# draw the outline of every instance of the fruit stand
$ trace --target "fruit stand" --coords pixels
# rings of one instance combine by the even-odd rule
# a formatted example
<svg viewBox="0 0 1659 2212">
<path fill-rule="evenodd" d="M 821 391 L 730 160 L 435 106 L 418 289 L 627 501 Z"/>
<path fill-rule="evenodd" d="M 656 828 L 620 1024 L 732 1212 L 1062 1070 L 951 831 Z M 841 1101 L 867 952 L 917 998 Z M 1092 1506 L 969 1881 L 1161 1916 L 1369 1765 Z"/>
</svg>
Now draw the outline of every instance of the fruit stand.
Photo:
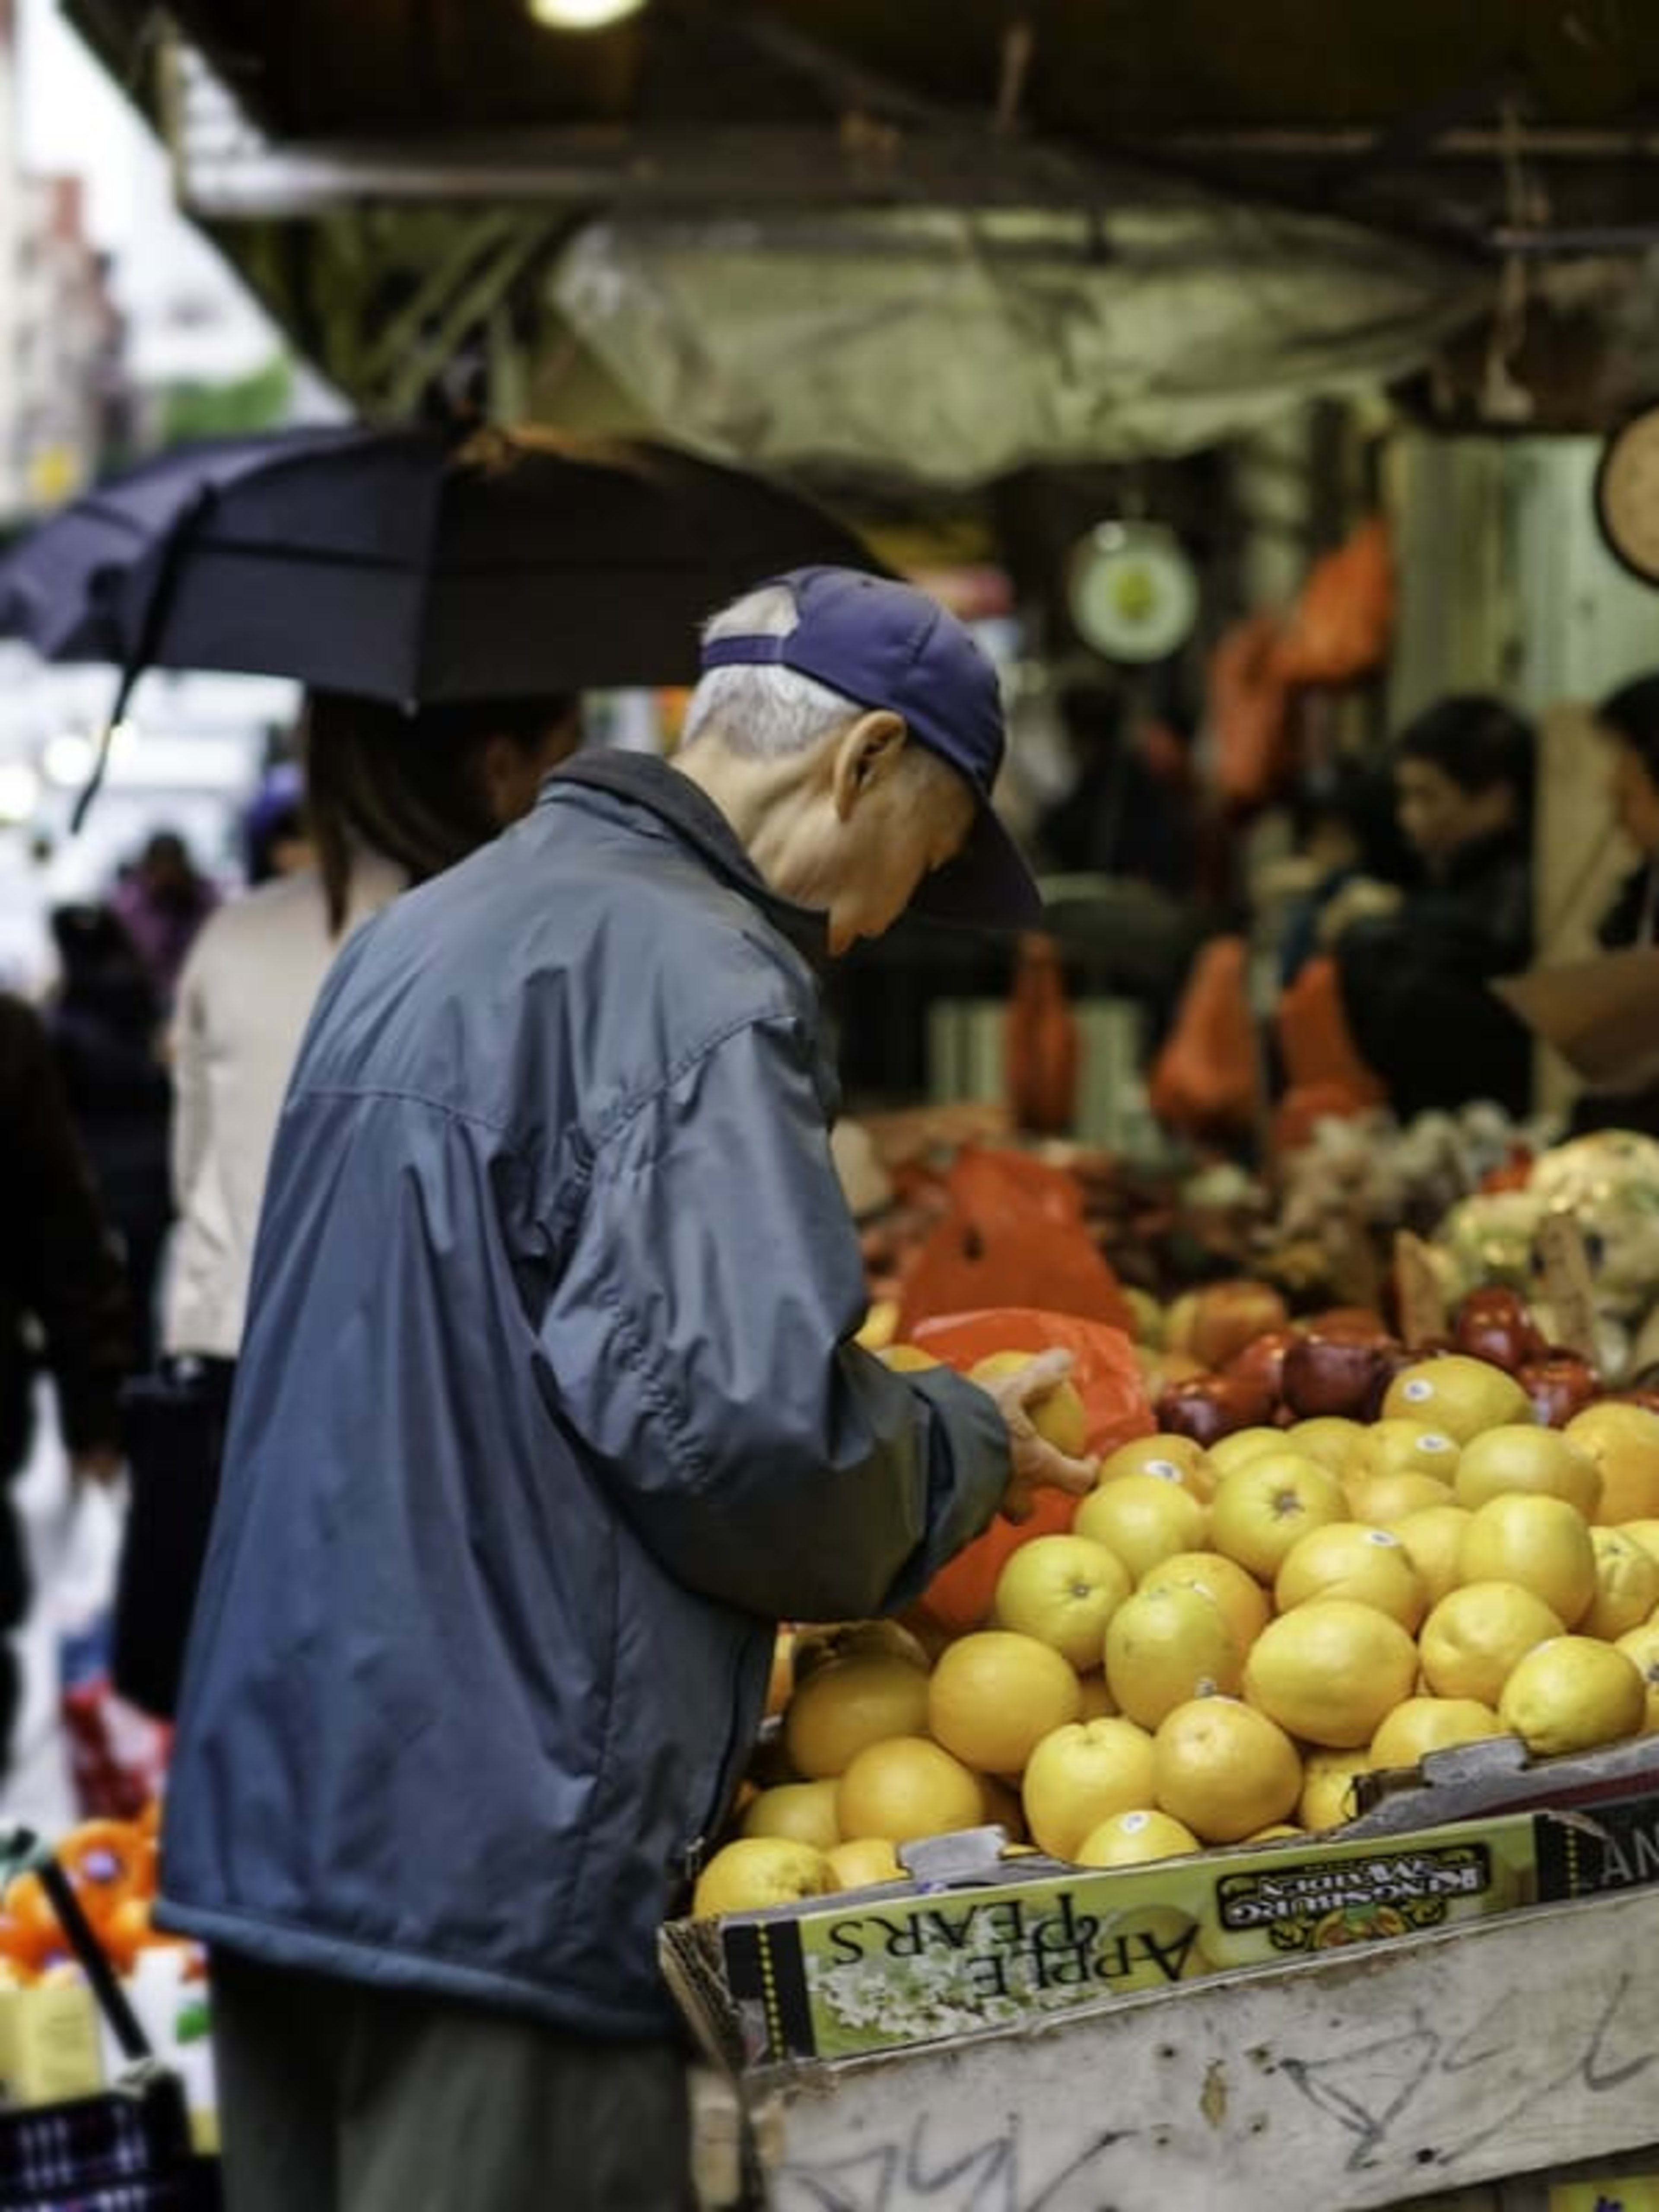
<svg viewBox="0 0 1659 2212">
<path fill-rule="evenodd" d="M 1646 1223 L 1628 1139 L 1539 1162 L 1522 1246 L 1492 1247 L 1486 1200 L 1467 1202 L 1442 1240 L 1401 1237 L 1370 1310 L 1298 1311 L 1261 1279 L 1215 1283 L 1121 1325 L 1030 1307 L 929 1320 L 900 1285 L 891 1364 L 946 1361 L 994 1388 L 1020 1360 L 1064 1345 L 1074 1374 L 1036 1413 L 1061 1449 L 1099 1455 L 1093 1493 L 981 1540 L 896 1623 L 805 1629 L 781 1645 L 774 1721 L 689 1919 L 664 1930 L 665 1968 L 709 2063 L 699 2093 L 701 2185 L 710 2205 L 767 2201 L 779 2212 L 1099 2212 L 1103 2206 L 1357 2207 L 1429 2202 L 1481 2212 L 1591 2212 L 1659 2201 L 1659 1996 L 1644 1963 L 1659 1926 L 1659 1413 L 1639 1357 Z"/>
<path fill-rule="evenodd" d="M 794 2068 L 751 2080 L 745 2092 L 773 2212 L 1152 2212 L 1225 2203 L 1231 2212 L 1279 2212 L 1296 2203 L 1328 2212 L 1429 2200 L 1467 2212 L 1545 2212 L 1615 2200 L 1606 2183 L 1619 2172 L 1659 2172 L 1654 2092 L 1659 2062 L 1659 1980 L 1644 1968 L 1659 1923 L 1659 1898 L 1638 1891 L 1136 1997 L 1059 2026 L 826 2069 Z M 716 2155 L 733 2107 L 705 2102 L 705 2186 L 713 2202 L 737 2203 L 735 2160 Z M 1582 2198 L 1559 2193 L 1574 2172 L 1589 2184 Z"/>
</svg>

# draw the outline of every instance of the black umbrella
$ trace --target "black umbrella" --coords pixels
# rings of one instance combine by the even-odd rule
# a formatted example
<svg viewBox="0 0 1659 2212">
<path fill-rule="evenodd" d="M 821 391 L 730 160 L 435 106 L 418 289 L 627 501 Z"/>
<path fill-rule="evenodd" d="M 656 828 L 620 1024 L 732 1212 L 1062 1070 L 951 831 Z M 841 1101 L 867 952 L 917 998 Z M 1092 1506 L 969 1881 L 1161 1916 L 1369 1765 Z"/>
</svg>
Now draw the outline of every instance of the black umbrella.
<svg viewBox="0 0 1659 2212">
<path fill-rule="evenodd" d="M 112 721 L 145 666 L 265 674 L 407 705 L 694 678 L 698 623 L 726 600 L 780 569 L 815 563 L 878 566 L 857 537 L 805 500 L 763 479 L 651 442 L 587 442 L 488 428 L 460 439 L 439 430 L 306 429 L 176 450 L 73 501 L 0 557 L 0 635 L 24 638 L 52 660 L 108 660 L 125 672 Z"/>
</svg>

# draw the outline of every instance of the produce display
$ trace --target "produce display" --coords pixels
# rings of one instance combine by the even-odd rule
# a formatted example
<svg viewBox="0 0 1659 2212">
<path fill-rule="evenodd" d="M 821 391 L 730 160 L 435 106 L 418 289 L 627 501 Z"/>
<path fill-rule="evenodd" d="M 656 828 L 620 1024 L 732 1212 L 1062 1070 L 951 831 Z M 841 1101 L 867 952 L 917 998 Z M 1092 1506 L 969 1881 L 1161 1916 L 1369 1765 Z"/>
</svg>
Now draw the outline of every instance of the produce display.
<svg viewBox="0 0 1659 2212">
<path fill-rule="evenodd" d="M 1140 1348 L 1158 1397 L 1158 1430 L 1110 1451 L 1065 1528 L 1050 1524 L 1007 1549 L 985 1619 L 947 1638 L 924 1607 L 909 1620 L 805 1628 L 780 1637 L 770 1723 L 726 1842 L 702 1873 L 694 1909 L 714 1915 L 899 1878 L 898 1848 L 918 1838 L 993 1821 L 1023 1849 L 1087 1868 L 1141 1864 L 1229 1844 L 1328 1832 L 1352 1816 L 1355 1778 L 1452 1746 L 1510 1734 L 1537 1754 L 1588 1750 L 1659 1727 L 1659 1412 L 1601 1394 L 1590 1363 L 1553 1352 L 1518 1291 L 1498 1287 L 1465 1301 L 1443 1346 L 1407 1348 L 1374 1313 L 1339 1313 L 1295 1324 L 1269 1285 L 1211 1285 L 1150 1322 L 1188 1351 Z M 1057 1439 L 1075 1449 L 1085 1409 L 1067 1383 L 1042 1409 Z M 886 1356 L 910 1366 L 927 1356 L 904 1346 Z"/>
<path fill-rule="evenodd" d="M 56 1845 L 55 1854 L 68 1876 L 88 1919 L 118 1973 L 130 1973 L 143 1954 L 161 1948 L 186 1954 L 192 1975 L 205 1971 L 198 1946 L 154 1927 L 151 1916 L 156 1893 L 161 1802 L 154 1801 L 134 1820 L 90 1820 L 70 1830 Z M 82 1978 L 73 1960 L 48 1896 L 36 1874 L 25 1873 L 11 1880 L 0 1899 L 0 1990 Z"/>
</svg>

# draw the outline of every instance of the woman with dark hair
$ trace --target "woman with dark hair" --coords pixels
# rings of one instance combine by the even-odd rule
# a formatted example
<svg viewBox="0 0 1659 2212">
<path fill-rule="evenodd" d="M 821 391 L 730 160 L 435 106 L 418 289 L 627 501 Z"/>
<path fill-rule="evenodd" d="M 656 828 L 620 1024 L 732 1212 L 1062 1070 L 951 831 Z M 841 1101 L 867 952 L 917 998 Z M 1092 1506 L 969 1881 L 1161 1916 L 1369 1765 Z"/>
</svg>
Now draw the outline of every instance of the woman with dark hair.
<svg viewBox="0 0 1659 2212">
<path fill-rule="evenodd" d="M 149 972 L 122 923 L 106 905 L 73 904 L 54 908 L 50 921 L 60 962 L 61 983 L 46 1011 L 46 1026 L 77 1135 L 90 1164 L 106 1219 L 119 1238 L 131 1302 L 134 1346 L 140 1369 L 149 1366 L 155 1352 L 157 1278 L 173 1212 L 168 1174 L 169 1084 L 159 1049 L 164 1009 Z"/>
<path fill-rule="evenodd" d="M 308 699 L 305 727 L 306 822 L 318 864 L 276 878 L 221 910 L 200 934 L 181 980 L 173 1035 L 176 1098 L 173 1156 L 179 1225 L 174 1245 L 164 1341 L 169 1353 L 227 1364 L 237 1354 L 269 1151 L 293 1060 L 318 991 L 337 952 L 353 931 L 408 885 L 441 872 L 530 809 L 544 775 L 574 750 L 580 738 L 578 704 L 569 697 L 516 698 L 404 712 L 376 702 L 319 692 Z"/>
<path fill-rule="evenodd" d="M 1617 823 L 1640 858 L 1621 884 L 1601 922 L 1597 937 L 1608 952 L 1659 945 L 1659 675 L 1649 675 L 1625 684 L 1605 699 L 1596 710 L 1595 722 L 1611 750 L 1610 791 Z M 1615 1126 L 1659 1135 L 1659 1085 L 1632 1092 L 1583 1094 L 1572 1114 L 1574 1130 L 1584 1132 Z"/>
<path fill-rule="evenodd" d="M 1328 910 L 1322 932 L 1336 958 L 1346 1016 L 1356 1043 L 1403 1120 L 1430 1109 L 1454 1109 L 1480 1098 L 1524 1114 L 1530 1101 L 1532 1049 L 1527 1029 L 1490 991 L 1492 981 L 1528 967 L 1533 945 L 1531 846 L 1536 744 L 1531 725 L 1495 697 L 1462 695 L 1441 701 L 1410 724 L 1393 748 L 1397 820 L 1423 873 L 1420 885 L 1401 892 L 1370 884 L 1355 885 Z"/>
</svg>

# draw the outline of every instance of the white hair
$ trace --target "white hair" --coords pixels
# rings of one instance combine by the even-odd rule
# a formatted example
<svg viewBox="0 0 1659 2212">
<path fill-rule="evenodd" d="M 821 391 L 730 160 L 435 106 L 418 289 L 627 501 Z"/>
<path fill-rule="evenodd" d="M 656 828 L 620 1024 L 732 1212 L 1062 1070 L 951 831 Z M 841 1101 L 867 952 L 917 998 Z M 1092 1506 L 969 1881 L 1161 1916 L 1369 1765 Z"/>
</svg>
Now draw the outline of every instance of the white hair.
<svg viewBox="0 0 1659 2212">
<path fill-rule="evenodd" d="M 688 705 L 682 736 L 682 746 L 690 746 L 705 734 L 714 733 L 734 751 L 754 757 L 782 757 L 810 749 L 866 711 L 860 705 L 811 678 L 780 664 L 762 663 L 718 666 L 703 674 Z M 740 598 L 711 618 L 702 631 L 706 641 L 741 635 L 787 636 L 800 619 L 794 596 L 786 585 L 771 585 Z"/>
</svg>

